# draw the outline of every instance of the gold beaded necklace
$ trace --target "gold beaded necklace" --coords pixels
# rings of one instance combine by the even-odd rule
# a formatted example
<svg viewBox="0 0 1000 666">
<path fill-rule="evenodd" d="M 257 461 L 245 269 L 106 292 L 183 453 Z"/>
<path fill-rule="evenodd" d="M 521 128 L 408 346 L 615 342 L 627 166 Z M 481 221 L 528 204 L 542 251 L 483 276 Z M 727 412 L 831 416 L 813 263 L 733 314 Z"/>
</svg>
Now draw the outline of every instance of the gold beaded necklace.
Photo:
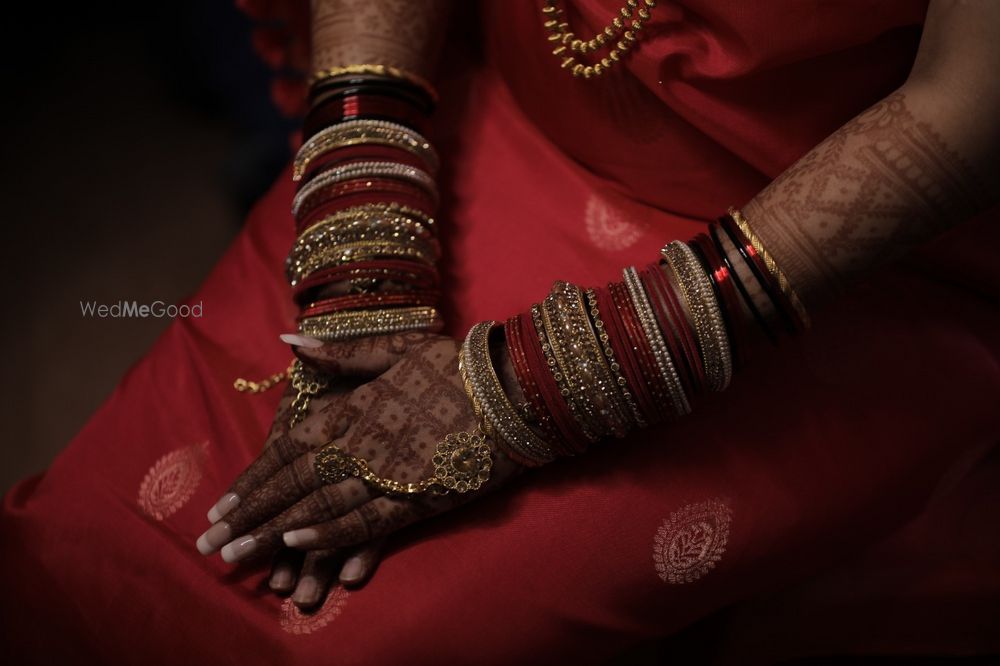
<svg viewBox="0 0 1000 666">
<path fill-rule="evenodd" d="M 579 39 L 569 28 L 569 24 L 563 20 L 565 13 L 558 5 L 558 0 L 547 0 L 542 10 L 545 20 L 544 25 L 549 34 L 548 41 L 557 45 L 552 52 L 554 56 L 561 59 L 561 68 L 568 71 L 575 77 L 582 76 L 587 79 L 604 74 L 632 48 L 638 39 L 637 34 L 650 17 L 650 10 L 656 6 L 655 0 L 641 0 L 644 6 L 640 7 L 640 0 L 628 0 L 611 22 L 592 38 L 587 40 Z M 576 54 L 583 55 L 596 52 L 607 47 L 610 51 L 597 62 L 590 64 L 579 61 Z"/>
</svg>

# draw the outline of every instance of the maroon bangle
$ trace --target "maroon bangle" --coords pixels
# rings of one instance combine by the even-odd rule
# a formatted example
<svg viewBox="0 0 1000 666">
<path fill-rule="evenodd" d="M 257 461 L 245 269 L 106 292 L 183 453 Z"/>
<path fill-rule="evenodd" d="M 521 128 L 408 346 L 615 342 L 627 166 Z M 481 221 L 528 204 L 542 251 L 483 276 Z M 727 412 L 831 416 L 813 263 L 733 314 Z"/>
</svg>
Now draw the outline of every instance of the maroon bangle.
<svg viewBox="0 0 1000 666">
<path fill-rule="evenodd" d="M 440 300 L 440 291 L 401 291 L 395 292 L 352 294 L 333 297 L 312 303 L 302 309 L 298 317 L 300 321 L 305 318 L 314 316 L 323 315 L 346 310 L 378 308 L 388 306 L 427 306 L 434 305 Z"/>
<path fill-rule="evenodd" d="M 695 382 L 695 375 L 684 352 L 677 326 L 670 316 L 667 302 L 669 297 L 663 292 L 665 280 L 660 279 L 663 275 L 658 262 L 654 262 L 638 273 L 646 290 L 657 321 L 683 386 L 685 393 L 689 398 L 693 398 L 700 389 Z"/>
<path fill-rule="evenodd" d="M 544 326 L 536 325 L 533 312 L 532 316 L 524 316 L 521 321 L 523 346 L 531 374 L 535 377 L 542 398 L 561 436 L 558 443 L 566 447 L 567 456 L 587 450 L 588 442 L 579 425 L 572 415 L 565 397 L 561 393 L 541 347 L 541 340 L 545 338 Z"/>
<path fill-rule="evenodd" d="M 710 226 L 710 235 L 717 253 L 721 258 L 742 301 L 751 315 L 772 345 L 778 345 L 777 335 L 772 330 L 760 312 L 750 295 L 739 274 L 735 269 L 728 256 L 720 238 L 720 225 L 717 221 Z"/>
<path fill-rule="evenodd" d="M 738 295 L 728 268 L 724 264 L 708 235 L 699 233 L 692 242 L 692 248 L 702 261 L 712 283 L 726 330 L 729 336 L 734 369 L 742 367 L 744 362 L 745 321 L 739 308 Z"/>
<path fill-rule="evenodd" d="M 436 289 L 439 284 L 439 276 L 435 269 L 424 264 L 403 260 L 382 259 L 356 262 L 344 265 L 330 267 L 316 271 L 300 282 L 292 289 L 293 298 L 300 306 L 313 300 L 310 296 L 315 292 L 332 283 L 357 279 L 390 280 L 404 284 L 415 289 Z"/>
<path fill-rule="evenodd" d="M 310 163 L 298 185 L 299 190 L 320 173 L 330 168 L 356 162 L 373 161 L 383 162 L 387 161 L 426 170 L 427 165 L 419 156 L 397 147 L 378 144 L 361 144 L 336 149 L 325 153 L 319 158 Z"/>
<path fill-rule="evenodd" d="M 626 332 L 616 305 L 611 294 L 610 286 L 606 289 L 595 289 L 599 309 L 602 315 L 611 345 L 628 385 L 636 399 L 637 406 L 647 423 L 656 423 L 659 419 L 658 410 L 650 394 L 637 359 L 635 350 Z"/>
<path fill-rule="evenodd" d="M 624 283 L 617 282 L 609 285 L 610 292 L 620 314 L 622 323 L 634 350 L 641 370 L 657 413 L 656 421 L 662 420 L 672 412 L 672 403 L 666 383 L 659 371 L 649 342 L 642 327 L 630 295 Z"/>
<path fill-rule="evenodd" d="M 522 315 L 516 315 L 505 322 L 505 337 L 509 356 L 523 394 L 536 418 L 536 423 L 543 434 L 543 438 L 559 455 L 568 455 L 571 451 L 567 444 L 562 438 L 541 395 L 540 389 L 533 374 L 530 369 L 524 346 L 522 331 Z"/>
</svg>

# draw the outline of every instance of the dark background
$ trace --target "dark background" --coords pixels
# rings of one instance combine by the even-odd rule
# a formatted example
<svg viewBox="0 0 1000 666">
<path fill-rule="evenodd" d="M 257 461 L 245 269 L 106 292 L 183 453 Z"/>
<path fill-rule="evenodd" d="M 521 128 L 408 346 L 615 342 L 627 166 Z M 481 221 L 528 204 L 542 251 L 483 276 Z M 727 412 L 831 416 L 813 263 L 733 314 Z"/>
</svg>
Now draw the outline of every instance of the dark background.
<svg viewBox="0 0 1000 666">
<path fill-rule="evenodd" d="M 199 285 L 235 235 L 249 206 L 269 186 L 288 158 L 288 137 L 295 123 L 281 117 L 269 100 L 269 72 L 252 51 L 250 22 L 230 0 L 201 0 L 160 3 L 14 3 L 4 11 L 0 61 L 4 70 L 2 111 L 4 132 L 0 172 L 3 212 L 3 366 L 2 421 L 6 425 L 0 455 L 0 493 L 20 478 L 45 468 L 113 389 L 127 368 L 140 358 L 168 323 L 169 319 L 102 319 L 82 317 L 79 301 L 115 302 L 121 300 L 179 302 Z"/>
</svg>

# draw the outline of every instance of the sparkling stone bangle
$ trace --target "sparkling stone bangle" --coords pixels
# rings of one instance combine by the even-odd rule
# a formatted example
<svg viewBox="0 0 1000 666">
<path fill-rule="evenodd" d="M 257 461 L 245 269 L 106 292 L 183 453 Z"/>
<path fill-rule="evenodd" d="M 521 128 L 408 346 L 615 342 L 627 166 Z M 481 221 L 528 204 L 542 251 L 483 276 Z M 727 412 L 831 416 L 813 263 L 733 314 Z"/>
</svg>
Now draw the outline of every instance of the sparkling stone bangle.
<svg viewBox="0 0 1000 666">
<path fill-rule="evenodd" d="M 624 282 L 637 313 L 643 332 L 647 338 L 659 371 L 666 382 L 673 406 L 678 415 L 691 414 L 691 407 L 665 341 L 657 323 L 652 308 L 635 267 L 628 267 L 623 272 Z"/>
<path fill-rule="evenodd" d="M 300 232 L 298 238 L 301 239 L 307 236 L 316 229 L 327 224 L 332 220 L 342 216 L 354 218 L 360 215 L 371 217 L 378 216 L 409 221 L 417 228 L 421 228 L 432 234 L 436 235 L 435 220 L 422 212 L 393 202 L 374 202 L 349 207 L 338 211 L 321 219 Z"/>
<path fill-rule="evenodd" d="M 732 375 L 732 359 L 728 337 L 709 277 L 702 268 L 700 263 L 689 246 L 681 241 L 673 241 L 663 248 L 661 254 L 676 275 L 682 296 L 687 304 L 693 320 L 696 336 L 705 365 L 707 387 L 713 391 L 722 391 L 728 386 Z"/>
<path fill-rule="evenodd" d="M 364 178 L 386 178 L 410 183 L 419 187 L 428 193 L 436 205 L 438 194 L 436 184 L 431 176 L 421 169 L 393 162 L 359 162 L 329 169 L 310 181 L 295 194 L 292 204 L 292 215 L 297 216 L 299 211 L 313 194 L 328 186 L 345 181 Z"/>
<path fill-rule="evenodd" d="M 299 323 L 299 331 L 304 335 L 327 341 L 340 340 L 366 336 L 421 329 L 438 330 L 442 327 L 442 321 L 436 308 L 427 306 L 417 306 L 377 310 L 346 311 L 302 319 Z"/>
<path fill-rule="evenodd" d="M 416 245 L 390 240 L 364 240 L 335 244 L 328 246 L 313 248 L 311 252 L 300 260 L 296 260 L 294 267 L 288 271 L 290 285 L 294 287 L 301 281 L 316 271 L 323 269 L 355 262 L 387 257 L 396 258 L 412 259 L 430 266 L 434 266 L 434 257 L 424 249 Z"/>
<path fill-rule="evenodd" d="M 530 465 L 540 465 L 554 460 L 555 456 L 550 446 L 534 433 L 510 402 L 497 375 L 491 359 L 489 347 L 489 335 L 496 324 L 495 320 L 477 323 L 471 328 L 462 345 L 460 356 L 460 366 L 470 399 L 483 423 L 484 430 L 490 435 L 495 437 L 517 454 L 517 458 Z"/>
<path fill-rule="evenodd" d="M 318 132 L 302 145 L 295 157 L 293 164 L 293 180 L 297 181 L 301 179 L 310 163 L 323 154 L 339 148 L 362 144 L 388 145 L 403 149 L 417 156 L 423 160 L 432 174 L 438 171 L 439 159 L 431 144 L 419 133 L 403 125 L 382 120 L 360 119 L 338 123 Z"/>
<path fill-rule="evenodd" d="M 628 387 L 628 383 L 621 370 L 621 366 L 616 357 L 599 310 L 597 297 L 594 289 L 589 289 L 585 292 L 591 318 L 608 365 L 608 370 L 612 377 L 614 383 L 618 388 L 628 408 L 634 422 L 639 427 L 646 427 L 647 424 L 639 409 L 637 402 Z"/>
</svg>

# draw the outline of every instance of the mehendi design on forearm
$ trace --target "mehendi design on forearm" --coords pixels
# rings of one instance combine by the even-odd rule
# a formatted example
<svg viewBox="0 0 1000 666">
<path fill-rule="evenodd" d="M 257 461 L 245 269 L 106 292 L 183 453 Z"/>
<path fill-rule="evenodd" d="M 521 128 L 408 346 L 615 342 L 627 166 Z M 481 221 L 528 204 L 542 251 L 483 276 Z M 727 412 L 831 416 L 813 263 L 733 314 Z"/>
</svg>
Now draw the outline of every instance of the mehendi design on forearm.
<svg viewBox="0 0 1000 666">
<path fill-rule="evenodd" d="M 837 292 L 858 275 L 932 237 L 984 207 L 972 169 L 946 145 L 930 124 L 914 115 L 903 92 L 896 92 L 850 121 L 776 179 L 743 209 L 760 237 L 784 269 L 797 290 L 810 300 Z"/>
</svg>

